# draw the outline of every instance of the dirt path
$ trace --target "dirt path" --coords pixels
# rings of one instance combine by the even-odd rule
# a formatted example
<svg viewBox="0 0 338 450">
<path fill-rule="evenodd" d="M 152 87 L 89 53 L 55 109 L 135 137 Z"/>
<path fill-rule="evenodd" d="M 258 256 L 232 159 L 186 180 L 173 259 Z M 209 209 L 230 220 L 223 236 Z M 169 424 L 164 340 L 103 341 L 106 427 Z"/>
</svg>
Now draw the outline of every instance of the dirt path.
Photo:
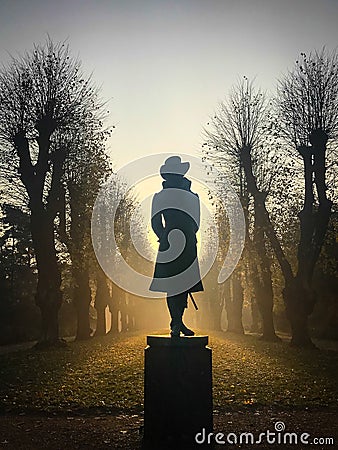
<svg viewBox="0 0 338 450">
<path fill-rule="evenodd" d="M 97 416 L 35 416 L 17 415 L 0 417 L 0 450 L 65 450 L 114 449 L 137 450 L 144 448 L 155 450 L 171 448 L 180 448 L 177 444 L 159 443 L 142 447 L 142 436 L 140 431 L 143 421 L 142 416 L 124 414 L 116 416 L 101 415 Z M 251 432 L 257 440 L 260 432 L 268 430 L 275 431 L 274 426 L 277 421 L 281 421 L 285 424 L 287 432 L 294 432 L 299 435 L 306 432 L 310 434 L 309 443 L 314 438 L 324 438 L 333 437 L 336 445 L 310 445 L 305 448 L 328 449 L 338 449 L 338 411 L 312 410 L 313 411 L 280 410 L 267 408 L 214 413 L 214 433 L 222 432 L 226 437 L 228 433 L 236 433 L 239 439 L 240 433 Z M 249 448 L 266 449 L 280 448 L 281 450 L 294 449 L 304 449 L 305 445 L 273 445 L 265 443 L 258 445 L 215 445 L 215 449 Z M 184 444 L 181 448 L 189 448 L 188 444 Z M 203 448 L 200 444 L 195 448 Z"/>
</svg>

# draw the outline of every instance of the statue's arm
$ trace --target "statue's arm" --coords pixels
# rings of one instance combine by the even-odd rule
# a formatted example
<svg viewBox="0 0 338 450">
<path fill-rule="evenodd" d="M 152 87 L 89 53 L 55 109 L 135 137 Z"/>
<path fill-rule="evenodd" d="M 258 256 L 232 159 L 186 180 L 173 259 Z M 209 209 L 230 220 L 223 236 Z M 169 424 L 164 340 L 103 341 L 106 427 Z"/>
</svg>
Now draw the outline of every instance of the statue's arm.
<svg viewBox="0 0 338 450">
<path fill-rule="evenodd" d="M 194 219 L 195 219 L 194 221 L 196 225 L 196 228 L 195 233 L 199 230 L 200 224 L 200 202 L 198 194 L 194 194 L 196 197 L 196 201 Z"/>
<path fill-rule="evenodd" d="M 159 211 L 157 194 L 155 194 L 153 198 L 152 204 L 151 219 L 151 225 L 154 232 L 158 238 L 159 239 L 160 239 L 163 233 L 164 229 L 162 221 L 162 216 L 161 211 Z"/>
</svg>

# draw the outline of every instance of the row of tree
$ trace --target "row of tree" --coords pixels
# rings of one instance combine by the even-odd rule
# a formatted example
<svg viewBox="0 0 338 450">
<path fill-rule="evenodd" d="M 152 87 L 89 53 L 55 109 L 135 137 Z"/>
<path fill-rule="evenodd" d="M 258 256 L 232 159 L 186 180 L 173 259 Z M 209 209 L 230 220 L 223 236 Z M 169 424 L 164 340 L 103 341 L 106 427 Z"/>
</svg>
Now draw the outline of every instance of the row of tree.
<svg viewBox="0 0 338 450">
<path fill-rule="evenodd" d="M 254 295 L 262 317 L 263 338 L 276 340 L 273 318 L 274 290 L 272 273 L 274 261 L 277 261 L 283 287 L 282 294 L 288 319 L 291 326 L 292 344 L 298 346 L 313 346 L 308 327 L 308 318 L 313 313 L 316 302 L 323 294 L 314 288 L 315 267 L 322 256 L 322 269 L 326 255 L 321 255 L 326 238 L 326 251 L 332 244 L 335 248 L 327 258 L 335 268 L 331 273 L 331 281 L 336 284 L 337 266 L 337 243 L 331 243 L 337 224 L 337 204 L 333 205 L 333 198 L 337 191 L 335 166 L 337 153 L 338 121 L 338 56 L 336 52 L 329 53 L 325 49 L 307 55 L 302 53 L 294 68 L 279 81 L 275 98 L 270 99 L 249 80 L 245 77 L 234 87 L 226 101 L 222 102 L 206 128 L 206 141 L 203 146 L 204 158 L 216 166 L 236 188 L 245 212 L 247 228 L 246 242 L 242 260 L 234 275 L 239 271 L 248 274 L 252 283 Z M 227 222 L 220 220 L 223 226 Z M 241 294 L 239 302 L 244 300 Z"/>
<path fill-rule="evenodd" d="M 66 43 L 54 43 L 49 38 L 44 45 L 36 45 L 32 51 L 12 60 L 0 73 L 0 127 L 2 179 L 4 203 L 13 204 L 29 217 L 28 228 L 31 241 L 27 249 L 30 256 L 34 248 L 34 262 L 37 273 L 35 300 L 41 312 L 42 337 L 41 342 L 45 344 L 59 343 L 59 326 L 58 315 L 63 300 L 61 266 L 69 266 L 72 274 L 73 299 L 78 318 L 77 335 L 81 339 L 90 336 L 89 307 L 91 301 L 89 271 L 95 264 L 90 238 L 90 223 L 92 207 L 100 185 L 110 172 L 109 162 L 105 151 L 105 142 L 111 131 L 105 128 L 103 122 L 106 114 L 105 107 L 91 78 L 83 75 L 80 61 L 72 57 Z M 5 272 L 1 279 L 9 279 Z M 9 244 L 4 234 L 5 244 Z M 21 240 L 15 237 L 17 243 Z"/>
<path fill-rule="evenodd" d="M 108 251 L 110 237 L 114 231 L 120 252 L 133 261 L 135 254 L 132 247 L 129 228 L 131 217 L 137 206 L 136 197 L 127 192 L 118 208 L 114 224 L 111 220 L 111 210 L 119 200 L 122 183 L 113 173 L 106 151 L 106 143 L 113 127 L 104 126 L 109 112 L 91 78 L 83 74 L 80 61 L 71 56 L 67 43 L 54 43 L 49 37 L 44 45 L 36 45 L 32 51 L 12 60 L 0 72 L 0 154 L 2 194 L 0 224 L 0 285 L 1 337 L 3 342 L 39 338 L 39 346 L 64 345 L 60 336 L 75 334 L 77 339 L 86 339 L 93 335 L 103 335 L 109 331 L 113 332 L 137 329 L 147 324 L 147 305 L 124 292 L 109 281 L 97 261 L 91 241 L 91 221 L 93 208 L 98 192 L 105 183 L 100 224 L 105 233 L 101 233 L 99 246 Z M 148 317 L 153 317 L 148 304 Z M 39 316 L 32 299 L 40 310 Z M 110 328 L 106 316 L 110 316 Z M 36 330 L 42 330 L 37 337 Z"/>
</svg>

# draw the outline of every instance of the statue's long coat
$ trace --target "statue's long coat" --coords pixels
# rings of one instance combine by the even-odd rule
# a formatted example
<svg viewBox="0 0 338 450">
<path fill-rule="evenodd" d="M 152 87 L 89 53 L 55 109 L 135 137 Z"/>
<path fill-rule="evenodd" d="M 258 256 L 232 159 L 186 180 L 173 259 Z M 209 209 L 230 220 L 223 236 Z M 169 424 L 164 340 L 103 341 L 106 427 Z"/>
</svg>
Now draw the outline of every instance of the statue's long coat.
<svg viewBox="0 0 338 450">
<path fill-rule="evenodd" d="M 157 256 L 153 279 L 149 290 L 165 292 L 169 295 L 175 295 L 184 292 L 195 292 L 203 290 L 197 254 L 197 243 L 196 234 L 199 228 L 200 216 L 200 205 L 198 195 L 190 190 L 191 183 L 186 177 L 177 177 L 175 181 L 164 181 L 162 191 L 154 195 L 152 205 L 152 227 L 159 240 L 159 250 Z"/>
</svg>

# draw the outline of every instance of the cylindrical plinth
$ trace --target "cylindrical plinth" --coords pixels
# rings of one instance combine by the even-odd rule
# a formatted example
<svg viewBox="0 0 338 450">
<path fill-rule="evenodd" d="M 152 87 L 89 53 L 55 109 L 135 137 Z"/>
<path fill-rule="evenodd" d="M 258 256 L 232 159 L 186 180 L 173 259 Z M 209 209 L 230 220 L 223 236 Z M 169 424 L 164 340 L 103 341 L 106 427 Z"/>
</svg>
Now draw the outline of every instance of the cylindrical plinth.
<svg viewBox="0 0 338 450">
<path fill-rule="evenodd" d="M 207 347 L 208 341 L 208 336 L 200 336 L 173 338 L 166 336 L 147 336 L 147 345 L 145 352 L 144 433 L 145 439 L 174 438 L 187 438 L 193 440 L 196 434 L 205 428 L 206 432 L 211 432 L 213 427 L 212 416 L 212 360 L 211 349 Z"/>
</svg>

